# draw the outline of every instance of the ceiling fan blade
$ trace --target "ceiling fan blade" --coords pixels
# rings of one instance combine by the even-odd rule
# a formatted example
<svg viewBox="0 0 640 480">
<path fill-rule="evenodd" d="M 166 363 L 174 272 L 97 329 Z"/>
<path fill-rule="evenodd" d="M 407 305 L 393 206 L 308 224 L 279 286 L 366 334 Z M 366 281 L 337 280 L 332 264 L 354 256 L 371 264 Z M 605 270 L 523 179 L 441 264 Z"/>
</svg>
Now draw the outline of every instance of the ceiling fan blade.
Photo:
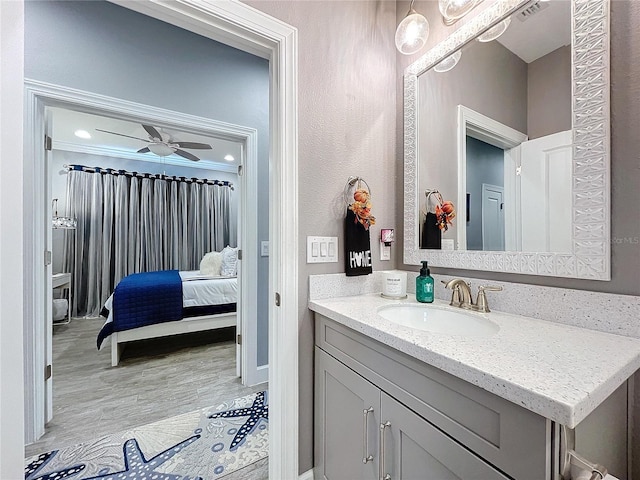
<svg viewBox="0 0 640 480">
<path fill-rule="evenodd" d="M 104 130 L 95 128 L 97 129 L 94 130 L 99 131 L 105 133 L 121 136 L 134 139 L 144 141 L 142 142 L 147 142 L 150 140 L 131 136 L 114 132 Z"/>
<path fill-rule="evenodd" d="M 180 149 L 176 149 L 174 153 L 190 160 L 195 161 L 200 161 L 200 158 L 199 158 L 194 155 L 190 153 Z"/>
<path fill-rule="evenodd" d="M 148 147 L 144 147 L 146 148 L 143 148 L 137 151 L 136 153 L 146 153 L 150 152 L 150 149 Z"/>
<path fill-rule="evenodd" d="M 162 140 L 162 137 L 158 130 L 152 126 L 148 125 L 142 124 L 142 126 L 152 138 Z"/>
<path fill-rule="evenodd" d="M 172 143 L 180 148 L 197 149 L 212 149 L 212 146 L 208 144 L 192 142 L 175 142 L 177 143 Z"/>
</svg>

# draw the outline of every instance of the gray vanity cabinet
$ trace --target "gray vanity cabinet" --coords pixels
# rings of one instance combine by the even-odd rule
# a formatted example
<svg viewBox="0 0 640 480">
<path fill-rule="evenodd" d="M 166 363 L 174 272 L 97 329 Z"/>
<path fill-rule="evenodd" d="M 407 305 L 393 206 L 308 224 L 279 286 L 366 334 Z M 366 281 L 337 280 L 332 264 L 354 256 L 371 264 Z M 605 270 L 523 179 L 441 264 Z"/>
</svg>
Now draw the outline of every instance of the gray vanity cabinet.
<svg viewBox="0 0 640 480">
<path fill-rule="evenodd" d="M 504 480 L 509 479 L 428 422 L 320 349 L 316 347 L 316 390 L 319 394 L 316 407 L 316 432 L 322 432 L 316 440 L 316 478 L 331 480 L 385 479 L 402 480 L 435 479 Z"/>
<path fill-rule="evenodd" d="M 381 479 L 392 480 L 437 479 L 492 480 L 496 479 L 547 480 L 551 479 L 551 421 L 345 327 L 316 313 L 314 462 L 316 479 L 338 480 Z"/>
</svg>

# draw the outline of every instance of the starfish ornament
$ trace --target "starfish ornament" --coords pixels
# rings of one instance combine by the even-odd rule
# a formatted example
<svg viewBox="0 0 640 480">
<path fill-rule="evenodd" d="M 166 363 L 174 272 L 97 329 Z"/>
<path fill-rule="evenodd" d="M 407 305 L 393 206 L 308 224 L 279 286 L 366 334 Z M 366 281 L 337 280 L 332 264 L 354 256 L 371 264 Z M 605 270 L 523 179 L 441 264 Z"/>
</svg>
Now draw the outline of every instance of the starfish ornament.
<svg viewBox="0 0 640 480">
<path fill-rule="evenodd" d="M 265 391 L 256 394 L 256 398 L 251 407 L 230 410 L 213 414 L 207 418 L 224 418 L 248 416 L 247 421 L 239 428 L 230 445 L 229 450 L 234 451 L 245 442 L 247 436 L 253 432 L 260 422 L 262 420 L 268 421 L 268 405 L 265 401 Z"/>
<path fill-rule="evenodd" d="M 138 442 L 134 439 L 130 439 L 126 441 L 123 448 L 125 468 L 123 471 L 96 476 L 85 480 L 129 480 L 134 478 L 137 480 L 180 480 L 184 476 L 159 472 L 155 469 L 159 467 L 189 445 L 199 439 L 201 435 L 195 435 L 165 450 L 147 461 L 139 446 Z M 193 480 L 203 480 L 201 478 Z"/>
</svg>

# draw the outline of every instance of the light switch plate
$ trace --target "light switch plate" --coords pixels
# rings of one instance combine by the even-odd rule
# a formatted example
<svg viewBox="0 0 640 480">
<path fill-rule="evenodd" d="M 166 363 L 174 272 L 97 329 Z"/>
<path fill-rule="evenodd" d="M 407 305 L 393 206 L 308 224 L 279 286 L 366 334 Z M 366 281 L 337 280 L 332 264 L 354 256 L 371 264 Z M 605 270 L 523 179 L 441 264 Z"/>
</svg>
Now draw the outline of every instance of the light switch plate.
<svg viewBox="0 0 640 480">
<path fill-rule="evenodd" d="M 261 256 L 264 257 L 268 257 L 269 255 L 269 241 L 261 241 Z"/>
<path fill-rule="evenodd" d="M 338 237 L 307 236 L 307 263 L 334 263 L 338 262 Z"/>
</svg>

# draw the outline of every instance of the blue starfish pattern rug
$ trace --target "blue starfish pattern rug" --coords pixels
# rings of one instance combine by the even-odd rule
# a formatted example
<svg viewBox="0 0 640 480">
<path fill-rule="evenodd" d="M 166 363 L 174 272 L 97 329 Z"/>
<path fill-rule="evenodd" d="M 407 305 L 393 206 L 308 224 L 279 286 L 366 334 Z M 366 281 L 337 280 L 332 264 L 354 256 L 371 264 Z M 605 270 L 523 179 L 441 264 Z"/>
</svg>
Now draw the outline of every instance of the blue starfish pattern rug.
<svg viewBox="0 0 640 480">
<path fill-rule="evenodd" d="M 25 480 L 56 480 L 61 479 L 84 480 L 211 480 L 219 478 L 264 458 L 268 455 L 268 395 L 266 391 L 236 399 L 213 408 L 208 408 L 174 417 L 88 442 L 48 452 L 26 459 Z"/>
</svg>

